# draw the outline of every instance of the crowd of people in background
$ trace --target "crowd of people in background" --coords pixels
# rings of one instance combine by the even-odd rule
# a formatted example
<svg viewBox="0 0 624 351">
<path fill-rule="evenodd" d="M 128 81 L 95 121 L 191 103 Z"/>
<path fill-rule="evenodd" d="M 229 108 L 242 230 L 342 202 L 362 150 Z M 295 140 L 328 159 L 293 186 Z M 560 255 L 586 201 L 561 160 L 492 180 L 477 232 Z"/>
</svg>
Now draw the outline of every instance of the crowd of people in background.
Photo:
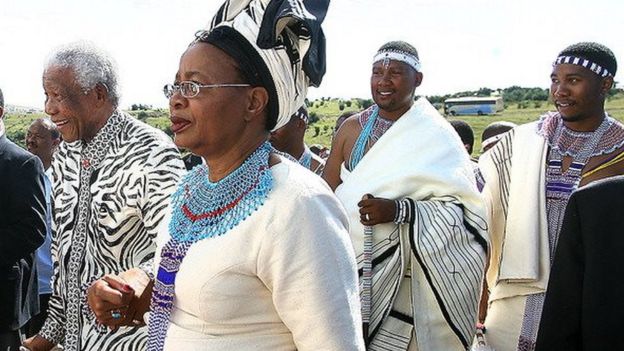
<svg viewBox="0 0 624 351">
<path fill-rule="evenodd" d="M 296 350 L 477 351 L 624 350 L 619 324 L 624 307 L 622 218 L 618 214 L 624 206 L 624 126 L 605 111 L 605 96 L 613 86 L 618 62 L 610 49 L 593 41 L 569 45 L 553 59 L 550 94 L 556 109 L 523 126 L 499 120 L 487 126 L 481 136 L 481 157 L 474 157 L 475 132 L 462 120 L 447 121 L 425 98 L 415 98 L 417 89 L 426 81 L 417 49 L 405 41 L 383 43 L 372 59 L 370 87 L 374 104 L 362 111 L 344 113 L 337 119 L 330 148 L 304 143 L 309 117 L 304 103 L 308 86 L 320 86 L 325 70 L 325 36 L 321 26 L 330 2 L 227 0 L 205 30 L 198 31 L 182 55 L 173 83 L 164 86 L 174 140 L 119 109 L 120 92 L 114 59 L 94 45 L 78 41 L 54 50 L 44 65 L 42 77 L 46 117 L 36 119 L 27 129 L 24 150 L 7 139 L 3 120 L 5 101 L 0 90 L 0 350 Z M 182 159 L 179 149 L 191 151 Z"/>
</svg>

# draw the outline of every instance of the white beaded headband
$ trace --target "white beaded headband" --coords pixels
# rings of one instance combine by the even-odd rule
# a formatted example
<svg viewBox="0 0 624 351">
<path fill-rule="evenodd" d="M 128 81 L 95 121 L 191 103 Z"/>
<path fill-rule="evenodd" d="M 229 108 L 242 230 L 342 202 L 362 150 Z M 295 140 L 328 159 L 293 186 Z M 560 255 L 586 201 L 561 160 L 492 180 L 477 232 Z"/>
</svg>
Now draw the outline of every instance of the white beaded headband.
<svg viewBox="0 0 624 351">
<path fill-rule="evenodd" d="M 389 60 L 393 60 L 403 62 L 414 68 L 417 72 L 421 72 L 421 64 L 418 58 L 411 54 L 402 51 L 395 50 L 391 51 L 383 51 L 376 54 L 372 63 L 376 63 L 383 60 L 384 61 L 384 65 L 388 65 Z"/>
<path fill-rule="evenodd" d="M 570 64 L 579 65 L 588 69 L 602 77 L 612 76 L 612 74 L 605 68 L 589 60 L 580 57 L 572 56 L 559 56 L 552 65 L 554 66 L 560 64 Z"/>
</svg>

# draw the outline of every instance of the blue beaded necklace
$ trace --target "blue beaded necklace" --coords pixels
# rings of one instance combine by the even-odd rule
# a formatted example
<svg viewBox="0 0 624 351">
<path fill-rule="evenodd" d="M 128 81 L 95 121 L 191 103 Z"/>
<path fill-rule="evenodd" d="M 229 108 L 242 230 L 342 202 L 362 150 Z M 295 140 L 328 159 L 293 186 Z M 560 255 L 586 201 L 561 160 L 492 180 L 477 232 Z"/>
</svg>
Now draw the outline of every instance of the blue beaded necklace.
<svg viewBox="0 0 624 351">
<path fill-rule="evenodd" d="M 311 168 L 312 153 L 310 149 L 306 146 L 305 145 L 304 151 L 301 157 L 299 158 L 298 163 L 304 167 L 304 168 L 309 169 Z"/>
<path fill-rule="evenodd" d="M 220 181 L 210 183 L 208 167 L 204 165 L 195 167 L 183 179 L 180 185 L 172 197 L 172 217 L 169 227 L 171 238 L 162 249 L 160 263 L 152 294 L 151 309 L 148 332 L 148 351 L 159 351 L 163 349 L 175 293 L 175 279 L 185 255 L 192 244 L 201 240 L 223 235 L 243 221 L 264 204 L 273 186 L 273 179 L 269 166 L 269 158 L 272 148 L 268 142 L 264 142 L 234 171 Z"/>
<path fill-rule="evenodd" d="M 375 106 L 372 114 L 363 128 L 357 139 L 353 148 L 349 162 L 349 169 L 351 170 L 355 169 L 356 165 L 360 162 L 364 155 L 367 144 L 371 135 L 377 119 L 378 115 L 379 108 Z"/>
</svg>

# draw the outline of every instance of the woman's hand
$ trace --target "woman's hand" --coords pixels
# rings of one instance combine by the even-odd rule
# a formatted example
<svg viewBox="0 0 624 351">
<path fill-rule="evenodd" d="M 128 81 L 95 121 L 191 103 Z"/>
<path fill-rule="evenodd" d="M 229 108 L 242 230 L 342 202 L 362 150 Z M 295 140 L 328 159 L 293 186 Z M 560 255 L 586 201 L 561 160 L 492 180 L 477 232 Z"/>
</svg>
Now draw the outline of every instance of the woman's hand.
<svg viewBox="0 0 624 351">
<path fill-rule="evenodd" d="M 394 200 L 380 198 L 376 198 L 370 194 L 365 194 L 362 199 L 358 204 L 361 223 L 366 226 L 372 226 L 378 224 L 392 222 L 394 221 L 396 213 L 396 204 Z"/>
<path fill-rule="evenodd" d="M 55 345 L 46 339 L 38 335 L 36 335 L 23 341 L 22 347 L 27 349 L 31 351 L 48 351 L 52 349 Z"/>
<path fill-rule="evenodd" d="M 88 290 L 87 299 L 90 307 L 94 313 L 98 322 L 115 330 L 118 326 L 134 326 L 144 324 L 143 319 L 144 313 L 148 311 L 151 294 L 152 283 L 146 273 L 139 269 L 131 269 L 116 275 L 108 275 L 94 282 Z"/>
<path fill-rule="evenodd" d="M 129 306 L 134 294 L 133 288 L 124 280 L 120 277 L 112 274 L 107 275 L 93 283 L 89 288 L 87 292 L 87 301 L 96 318 L 97 322 L 114 329 L 122 325 L 128 325 L 128 320 L 130 316 Z"/>
</svg>

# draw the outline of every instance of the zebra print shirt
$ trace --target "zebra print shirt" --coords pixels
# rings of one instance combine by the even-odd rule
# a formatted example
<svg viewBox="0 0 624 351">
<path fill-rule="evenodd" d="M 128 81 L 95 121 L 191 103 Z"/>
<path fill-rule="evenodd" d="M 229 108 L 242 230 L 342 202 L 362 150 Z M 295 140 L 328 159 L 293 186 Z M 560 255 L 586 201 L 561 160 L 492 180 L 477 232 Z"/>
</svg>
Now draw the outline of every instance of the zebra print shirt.
<svg viewBox="0 0 624 351">
<path fill-rule="evenodd" d="M 64 345 L 66 351 L 89 350 L 142 350 L 146 347 L 147 328 L 129 327 L 112 332 L 98 328 L 86 302 L 86 290 L 93 281 L 109 273 L 116 274 L 134 267 L 140 267 L 151 273 L 158 225 L 165 215 L 169 199 L 184 171 L 184 167 L 177 149 L 165 134 L 120 112 L 115 112 L 91 142 L 62 143 L 53 161 L 54 230 L 52 248 L 54 266 L 53 293 L 49 303 L 49 316 L 39 334 L 47 340 Z"/>
</svg>

